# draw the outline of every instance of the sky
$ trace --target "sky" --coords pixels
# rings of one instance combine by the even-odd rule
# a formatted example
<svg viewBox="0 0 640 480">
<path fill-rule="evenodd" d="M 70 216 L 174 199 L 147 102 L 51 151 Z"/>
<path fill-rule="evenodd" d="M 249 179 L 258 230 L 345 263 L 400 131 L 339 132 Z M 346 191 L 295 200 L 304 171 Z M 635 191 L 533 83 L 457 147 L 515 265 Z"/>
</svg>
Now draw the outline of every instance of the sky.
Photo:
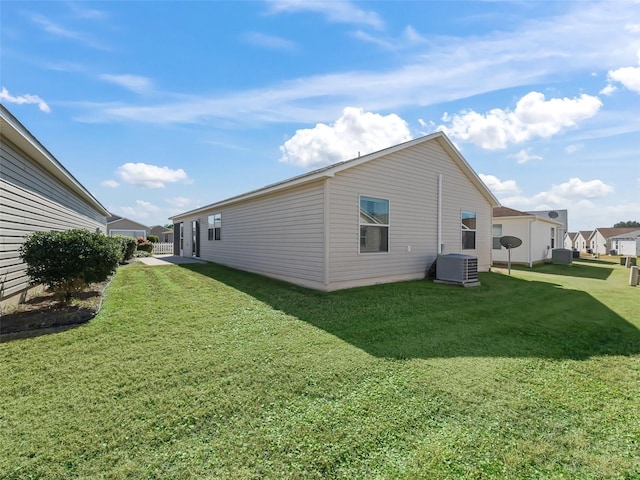
<svg viewBox="0 0 640 480">
<path fill-rule="evenodd" d="M 595 2 L 591 1 L 326 1 L 280 0 L 252 1 L 2 1 L 0 5 L 0 101 L 110 212 L 148 225 L 167 224 L 171 216 L 274 183 L 332 163 L 362 155 L 437 131 L 444 131 L 503 206 L 521 210 L 568 209 L 569 231 L 609 227 L 619 221 L 640 220 L 640 1 Z"/>
</svg>

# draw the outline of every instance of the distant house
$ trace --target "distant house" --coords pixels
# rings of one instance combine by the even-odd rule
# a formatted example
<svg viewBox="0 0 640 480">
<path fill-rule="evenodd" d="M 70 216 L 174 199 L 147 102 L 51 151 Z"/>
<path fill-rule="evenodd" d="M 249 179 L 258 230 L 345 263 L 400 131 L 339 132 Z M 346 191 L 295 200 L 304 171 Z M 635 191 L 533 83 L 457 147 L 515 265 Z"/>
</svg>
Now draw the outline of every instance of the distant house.
<svg viewBox="0 0 640 480">
<path fill-rule="evenodd" d="M 553 220 L 544 218 L 531 213 L 520 211 L 506 207 L 495 207 L 493 211 L 493 234 L 492 255 L 494 264 L 504 264 L 508 262 L 510 252 L 500 244 L 500 237 L 505 236 L 513 236 L 522 240 L 522 245 L 511 250 L 511 263 L 526 265 L 530 267 L 551 258 L 551 249 L 563 247 L 562 224 Z"/>
<path fill-rule="evenodd" d="M 609 238 L 610 245 L 617 255 L 626 256 L 640 256 L 640 230 L 636 230 L 629 232 L 616 235 Z"/>
<path fill-rule="evenodd" d="M 26 266 L 20 258 L 19 249 L 28 235 L 37 231 L 80 229 L 105 232 L 108 212 L 100 203 L 4 106 L 0 104 L 0 209 L 2 213 L 0 217 L 0 305 L 21 302 L 29 291 L 29 279 L 26 273 Z"/>
<path fill-rule="evenodd" d="M 624 228 L 596 228 L 592 233 L 588 240 L 590 248 L 594 254 L 609 254 L 612 249 L 610 238 L 624 234 L 628 234 L 637 230 L 637 227 L 626 227 Z"/>
<path fill-rule="evenodd" d="M 575 248 L 579 251 L 583 253 L 587 253 L 587 250 L 590 249 L 589 244 L 589 239 L 594 231 L 578 231 L 574 241 L 575 245 Z"/>
<path fill-rule="evenodd" d="M 478 257 L 478 271 L 488 271 L 491 261 L 491 228 L 492 208 L 499 203 L 445 135 L 438 132 L 384 150 L 333 165 L 226 200 L 174 216 L 174 254 L 191 256 L 268 276 L 318 290 L 329 291 L 352 287 L 422 278 L 439 253 L 462 253 Z"/>
<path fill-rule="evenodd" d="M 557 238 L 563 241 L 566 233 L 568 230 L 568 211 L 565 209 L 555 209 L 553 210 L 527 211 L 526 213 L 535 215 L 539 218 L 552 221 L 561 224 L 556 230 Z M 564 247 L 557 242 L 554 248 L 562 248 Z"/>
<path fill-rule="evenodd" d="M 159 225 L 155 225 L 150 228 L 150 235 L 154 235 L 158 237 L 160 242 L 165 243 L 173 243 L 173 238 L 174 234 L 173 230 Z"/>
<path fill-rule="evenodd" d="M 572 250 L 578 250 L 577 246 L 576 245 L 576 240 L 578 236 L 578 232 L 568 232 L 565 234 L 564 241 L 564 248 Z"/>
<path fill-rule="evenodd" d="M 142 237 L 146 239 L 150 233 L 150 228 L 145 225 L 123 217 L 115 216 L 110 216 L 107 220 L 107 231 L 108 235 L 117 235 L 130 236 L 135 238 Z"/>
</svg>

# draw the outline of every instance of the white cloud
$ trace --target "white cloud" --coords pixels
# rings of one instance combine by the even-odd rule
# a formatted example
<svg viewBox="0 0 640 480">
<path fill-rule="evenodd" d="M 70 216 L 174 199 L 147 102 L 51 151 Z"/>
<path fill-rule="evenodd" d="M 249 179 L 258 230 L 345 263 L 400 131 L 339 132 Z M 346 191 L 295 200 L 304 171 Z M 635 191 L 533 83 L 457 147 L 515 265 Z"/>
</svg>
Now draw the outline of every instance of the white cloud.
<svg viewBox="0 0 640 480">
<path fill-rule="evenodd" d="M 529 92 L 518 101 L 514 110 L 494 108 L 484 115 L 471 110 L 465 111 L 451 116 L 445 113 L 442 120 L 449 123 L 438 127 L 450 137 L 464 141 L 469 141 L 485 149 L 503 149 L 510 143 L 521 143 L 537 137 L 548 138 L 560 132 L 565 128 L 574 127 L 579 121 L 594 117 L 602 105 L 600 98 L 584 94 L 577 98 L 554 98 L 546 101 L 544 94 L 537 92 Z"/>
<path fill-rule="evenodd" d="M 307 11 L 323 14 L 330 22 L 343 23 L 362 24 L 377 28 L 383 28 L 383 22 L 377 13 L 360 9 L 348 1 L 340 0 L 325 1 L 305 0 L 269 0 L 270 10 L 273 13 L 280 13 L 285 12 L 289 13 Z"/>
<path fill-rule="evenodd" d="M 614 82 L 622 84 L 627 89 L 640 94 L 640 66 L 636 67 L 632 67 L 623 67 L 613 70 L 609 70 L 607 77 L 609 84 L 601 90 L 601 94 L 610 95 L 618 89 L 613 83 Z M 640 65 L 640 49 L 637 54 Z"/>
<path fill-rule="evenodd" d="M 309 168 L 322 166 L 345 160 L 376 151 L 412 139 L 406 122 L 395 114 L 383 115 L 363 111 L 361 108 L 345 107 L 342 116 L 330 125 L 319 123 L 314 128 L 298 130 L 295 135 L 284 143 L 280 148 L 283 155 L 280 161 Z"/>
<path fill-rule="evenodd" d="M 143 93 L 152 89 L 152 84 L 151 80 L 145 77 L 136 75 L 124 74 L 115 75 L 113 74 L 100 74 L 99 78 L 110 83 L 112 83 L 138 93 Z"/>
<path fill-rule="evenodd" d="M 593 201 L 605 197 L 614 192 L 614 188 L 599 180 L 583 181 L 579 178 L 570 178 L 568 181 L 559 185 L 552 185 L 548 191 L 538 193 L 530 197 L 520 195 L 500 199 L 504 205 L 516 208 L 531 209 L 564 208 L 570 208 L 573 210 L 577 210 L 581 208 L 595 208 Z"/>
<path fill-rule="evenodd" d="M 144 220 L 149 218 L 150 216 L 159 212 L 160 208 L 156 206 L 149 202 L 142 200 L 136 200 L 136 206 L 129 206 L 121 207 L 117 209 L 119 213 L 128 218 L 135 219 L 139 219 Z"/>
<path fill-rule="evenodd" d="M 187 175 L 183 169 L 174 170 L 167 167 L 162 167 L 141 163 L 125 163 L 116 170 L 116 174 L 126 183 L 132 185 L 149 188 L 163 188 L 165 183 L 168 183 L 188 180 Z"/>
<path fill-rule="evenodd" d="M 262 87 L 214 95 L 171 93 L 158 103 L 138 104 L 86 104 L 87 113 L 79 117 L 84 121 L 132 121 L 163 124 L 200 122 L 215 119 L 227 119 L 241 123 L 301 123 L 330 122 L 338 116 L 344 105 L 360 105 L 368 111 L 393 111 L 406 106 L 417 107 L 437 104 L 525 85 L 550 83 L 574 74 L 618 68 L 640 49 L 640 40 L 623 28 L 631 18 L 638 17 L 638 6 L 629 2 L 618 2 L 615 9 L 604 3 L 567 2 L 565 14 L 526 21 L 482 35 L 453 37 L 428 34 L 426 42 L 420 44 L 420 33 L 407 31 L 404 36 L 418 47 L 406 56 L 397 53 L 393 60 L 393 67 L 382 61 L 372 70 L 344 70 L 309 76 L 293 78 Z M 274 3 L 282 11 L 311 8 L 306 5 L 332 6 L 333 2 L 316 3 L 312 2 Z"/>
<path fill-rule="evenodd" d="M 569 145 L 565 148 L 565 152 L 568 154 L 573 154 L 584 148 L 584 144 L 580 143 L 581 144 L 575 144 Z"/>
<path fill-rule="evenodd" d="M 117 181 L 113 180 L 106 180 L 102 182 L 101 181 L 101 185 L 105 187 L 111 188 L 115 188 L 119 187 L 120 184 Z"/>
<path fill-rule="evenodd" d="M 531 153 L 531 149 L 530 148 L 528 149 L 524 149 L 513 155 L 511 157 L 516 159 L 518 164 L 523 164 L 531 160 L 542 160 L 542 157 L 535 155 Z"/>
<path fill-rule="evenodd" d="M 250 32 L 243 35 L 243 39 L 248 43 L 258 47 L 276 50 L 293 51 L 297 49 L 297 47 L 295 43 L 289 40 L 279 37 L 256 32 Z"/>
<path fill-rule="evenodd" d="M 39 25 L 46 32 L 55 36 L 75 41 L 90 47 L 103 50 L 109 50 L 107 47 L 97 42 L 90 36 L 84 33 L 67 29 L 61 26 L 42 15 L 38 14 L 32 14 L 28 16 L 32 22 Z"/>
<path fill-rule="evenodd" d="M 186 197 L 175 197 L 171 198 L 168 198 L 164 200 L 173 207 L 182 208 L 188 207 L 191 203 L 192 205 L 192 200 Z"/>
<path fill-rule="evenodd" d="M 27 94 L 15 97 L 10 95 L 7 89 L 4 86 L 0 92 L 0 100 L 10 103 L 23 104 L 37 104 L 38 108 L 42 111 L 48 113 L 51 111 L 50 108 L 45 101 L 38 97 L 40 96 Z"/>
<path fill-rule="evenodd" d="M 480 178 L 485 184 L 496 196 L 504 194 L 511 194 L 520 193 L 520 189 L 517 185 L 515 180 L 510 180 L 502 181 L 493 175 L 479 174 Z"/>
</svg>

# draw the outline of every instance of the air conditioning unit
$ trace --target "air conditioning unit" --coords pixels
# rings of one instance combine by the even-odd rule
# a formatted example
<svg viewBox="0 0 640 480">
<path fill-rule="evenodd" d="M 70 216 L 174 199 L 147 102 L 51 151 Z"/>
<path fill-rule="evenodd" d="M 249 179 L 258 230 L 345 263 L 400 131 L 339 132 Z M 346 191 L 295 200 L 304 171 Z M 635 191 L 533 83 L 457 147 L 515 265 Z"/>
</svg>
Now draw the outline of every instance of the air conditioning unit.
<svg viewBox="0 0 640 480">
<path fill-rule="evenodd" d="M 552 249 L 552 263 L 555 264 L 568 265 L 572 264 L 573 252 L 568 249 L 557 248 L 559 249 Z"/>
<path fill-rule="evenodd" d="M 474 256 L 459 254 L 447 254 L 437 256 L 436 269 L 436 282 L 441 283 L 448 283 L 457 284 L 465 286 L 476 286 L 480 284 L 478 277 L 478 258 Z"/>
</svg>

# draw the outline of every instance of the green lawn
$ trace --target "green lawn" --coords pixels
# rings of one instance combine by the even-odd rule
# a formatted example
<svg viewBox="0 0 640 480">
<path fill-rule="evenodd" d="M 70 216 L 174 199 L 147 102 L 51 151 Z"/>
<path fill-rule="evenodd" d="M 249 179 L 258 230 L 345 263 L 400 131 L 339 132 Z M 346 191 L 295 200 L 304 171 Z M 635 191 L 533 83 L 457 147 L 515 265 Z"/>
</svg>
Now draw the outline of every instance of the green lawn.
<svg viewBox="0 0 640 480">
<path fill-rule="evenodd" d="M 153 478 L 176 479 L 207 478 L 261 478 L 590 479 L 639 479 L 640 471 L 640 288 L 627 286 L 629 270 L 613 263 L 580 261 L 569 267 L 555 266 L 481 274 L 481 287 L 467 289 L 418 281 L 322 294 L 211 264 L 158 267 L 130 266 L 120 268 L 106 292 L 101 313 L 87 325 L 64 332 L 0 344 L 0 478 Z"/>
</svg>

